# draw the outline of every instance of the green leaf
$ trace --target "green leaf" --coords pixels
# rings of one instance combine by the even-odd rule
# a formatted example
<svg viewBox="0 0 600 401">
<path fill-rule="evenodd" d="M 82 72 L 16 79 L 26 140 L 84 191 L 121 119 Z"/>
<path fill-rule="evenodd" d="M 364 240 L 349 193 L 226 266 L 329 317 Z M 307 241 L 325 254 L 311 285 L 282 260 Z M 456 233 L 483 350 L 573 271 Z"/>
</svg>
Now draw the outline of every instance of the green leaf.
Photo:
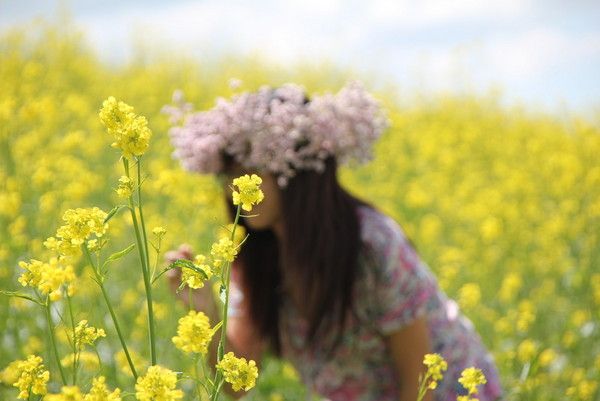
<svg viewBox="0 0 600 401">
<path fill-rule="evenodd" d="M 135 243 L 132 244 L 126 248 L 118 252 L 111 254 L 103 264 L 103 266 L 105 265 L 109 262 L 117 260 L 121 258 L 127 254 L 135 247 Z"/>
<path fill-rule="evenodd" d="M 221 321 L 211 329 L 212 334 L 211 335 L 211 336 L 215 334 L 221 327 L 223 325 L 223 321 Z"/>
<path fill-rule="evenodd" d="M 169 267 L 173 268 L 178 267 L 183 268 L 183 267 L 191 269 L 195 269 L 196 267 L 193 263 L 193 262 L 187 259 L 177 259 L 170 264 Z"/>
<path fill-rule="evenodd" d="M 11 297 L 16 297 L 26 299 L 35 303 L 39 305 L 44 306 L 44 304 L 30 296 L 29 295 L 13 291 L 10 291 L 0 290 L 0 294 L 5 295 Z"/>
<path fill-rule="evenodd" d="M 120 209 L 128 207 L 127 205 L 117 205 L 108 213 L 103 223 L 106 224 Z"/>
<path fill-rule="evenodd" d="M 205 271 L 196 266 L 194 263 L 187 259 L 177 259 L 169 265 L 169 268 L 174 268 L 178 267 L 183 268 L 188 268 L 201 275 L 203 280 L 208 280 L 208 276 Z"/>
</svg>

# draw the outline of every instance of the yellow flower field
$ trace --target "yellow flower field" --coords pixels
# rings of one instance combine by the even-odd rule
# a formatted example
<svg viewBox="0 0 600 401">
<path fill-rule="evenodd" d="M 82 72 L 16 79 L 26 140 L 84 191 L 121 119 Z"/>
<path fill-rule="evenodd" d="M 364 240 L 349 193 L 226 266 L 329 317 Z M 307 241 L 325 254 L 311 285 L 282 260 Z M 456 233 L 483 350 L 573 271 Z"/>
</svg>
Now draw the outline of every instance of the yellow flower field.
<svg viewBox="0 0 600 401">
<path fill-rule="evenodd" d="M 403 226 L 449 296 L 457 300 L 495 356 L 509 400 L 600 400 L 600 122 L 575 116 L 557 117 L 522 108 L 501 106 L 498 95 L 441 97 L 425 100 L 387 91 L 377 93 L 389 110 L 392 126 L 376 146 L 375 161 L 363 167 L 341 170 L 341 179 L 350 189 L 390 214 Z M 66 209 L 98 206 L 107 211 L 131 193 L 111 137 L 97 116 L 104 100 L 112 96 L 134 106 L 138 114 L 145 116 L 153 134 L 143 159 L 148 176 L 143 186 L 146 226 L 161 228 L 161 249 L 172 249 L 187 241 L 196 251 L 209 255 L 211 239 L 218 236 L 225 219 L 225 196 L 214 178 L 186 173 L 171 156 L 167 116 L 160 111 L 178 88 L 198 108 L 210 107 L 217 96 L 230 97 L 229 78 L 241 78 L 244 90 L 291 81 L 304 84 L 309 93 L 337 89 L 353 72 L 300 66 L 289 74 L 252 60 L 223 60 L 211 63 L 143 53 L 126 68 L 103 65 L 73 28 L 32 25 L 0 37 L 0 290 L 24 291 L 19 279 L 25 267 L 48 254 L 43 242 L 55 232 Z M 77 281 L 70 282 L 75 319 L 103 332 L 86 348 L 78 379 L 89 390 L 93 378 L 102 373 L 110 387 L 134 391 L 135 383 L 127 377 L 128 364 L 103 303 L 100 291 L 83 257 L 73 264 Z M 31 354 L 42 355 L 44 367 L 50 371 L 52 393 L 60 393 L 57 371 L 43 310 L 28 300 L 0 295 L 0 399 L 13 400 L 19 393 L 8 365 Z M 131 357 L 145 372 L 150 360 L 144 284 L 133 252 L 109 267 L 110 294 L 131 347 Z M 155 284 L 153 305 L 157 340 L 156 357 L 161 365 L 182 368 L 190 365 L 173 343 L 179 318 L 187 313 L 170 292 L 164 276 Z M 261 371 L 255 392 L 247 398 L 263 400 L 305 400 L 296 372 L 286 363 L 270 361 Z M 109 247 L 113 252 L 130 246 L 132 225 L 129 215 L 121 212 L 111 220 Z M 67 339 L 69 321 L 63 299 L 55 300 L 62 315 L 54 315 L 58 352 L 65 358 L 72 350 Z M 246 205 L 249 201 L 238 194 L 238 203 Z"/>
</svg>

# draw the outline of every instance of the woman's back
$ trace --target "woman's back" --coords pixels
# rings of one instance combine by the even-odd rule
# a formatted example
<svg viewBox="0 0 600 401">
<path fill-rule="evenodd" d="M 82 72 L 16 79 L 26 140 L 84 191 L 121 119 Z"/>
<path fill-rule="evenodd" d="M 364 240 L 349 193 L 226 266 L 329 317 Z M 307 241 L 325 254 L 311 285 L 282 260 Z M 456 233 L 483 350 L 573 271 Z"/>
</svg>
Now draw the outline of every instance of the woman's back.
<svg viewBox="0 0 600 401">
<path fill-rule="evenodd" d="M 455 400 L 457 394 L 465 394 L 457 381 L 463 368 L 474 366 L 482 369 L 488 381 L 478 394 L 480 401 L 495 400 L 501 393 L 497 372 L 491 356 L 482 344 L 470 321 L 461 315 L 455 302 L 448 299 L 438 286 L 435 277 L 410 244 L 399 225 L 395 221 L 370 207 L 359 206 L 358 213 L 361 224 L 361 236 L 364 246 L 361 253 L 361 270 L 354 289 L 354 311 L 349 314 L 341 342 L 332 355 L 327 356 L 327 348 L 333 338 L 329 336 L 322 336 L 313 348 L 306 345 L 307 322 L 301 318 L 290 298 L 284 296 L 280 311 L 282 348 L 282 355 L 296 366 L 306 384 L 314 391 L 334 401 L 398 401 L 398 384 L 390 354 L 385 345 L 384 336 L 403 327 L 420 315 L 425 315 L 429 327 L 432 344 L 432 351 L 441 354 L 447 361 L 450 368 L 434 393 L 434 400 Z"/>
</svg>

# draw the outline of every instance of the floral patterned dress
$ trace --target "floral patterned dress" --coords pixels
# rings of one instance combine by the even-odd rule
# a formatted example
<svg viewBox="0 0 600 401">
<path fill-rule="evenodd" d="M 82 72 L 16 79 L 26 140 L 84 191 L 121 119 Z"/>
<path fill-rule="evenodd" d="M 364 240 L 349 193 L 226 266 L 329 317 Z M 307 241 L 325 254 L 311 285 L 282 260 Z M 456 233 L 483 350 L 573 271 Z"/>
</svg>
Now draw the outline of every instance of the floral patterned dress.
<svg viewBox="0 0 600 401">
<path fill-rule="evenodd" d="M 434 393 L 434 401 L 455 401 L 457 396 L 467 394 L 458 381 L 462 369 L 473 366 L 482 369 L 488 383 L 479 387 L 478 400 L 483 401 L 497 400 L 502 394 L 498 374 L 492 356 L 485 348 L 480 337 L 469 320 L 461 314 L 456 302 L 448 298 L 438 286 L 437 281 L 425 262 L 421 260 L 400 227 L 393 219 L 374 209 L 362 206 L 358 209 L 363 247 L 360 254 L 361 268 L 354 290 L 354 313 L 349 313 L 341 342 L 332 355 L 327 356 L 325 351 L 332 338 L 325 338 L 313 347 L 307 347 L 304 342 L 308 327 L 307 322 L 300 317 L 289 298 L 284 297 L 280 320 L 283 357 L 293 364 L 310 390 L 332 401 L 399 401 L 398 382 L 391 357 L 385 345 L 384 336 L 400 329 L 418 316 L 425 316 L 429 329 L 433 352 L 441 354 L 448 363 L 448 368 Z"/>
</svg>

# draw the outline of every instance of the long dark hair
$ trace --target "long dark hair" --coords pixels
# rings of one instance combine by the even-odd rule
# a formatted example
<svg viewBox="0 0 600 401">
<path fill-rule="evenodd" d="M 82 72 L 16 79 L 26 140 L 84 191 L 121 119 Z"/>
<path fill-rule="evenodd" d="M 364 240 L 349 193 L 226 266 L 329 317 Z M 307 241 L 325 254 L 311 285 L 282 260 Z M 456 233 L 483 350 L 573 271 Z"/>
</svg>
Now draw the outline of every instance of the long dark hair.
<svg viewBox="0 0 600 401">
<path fill-rule="evenodd" d="M 352 292 L 359 267 L 359 251 L 361 247 L 360 224 L 357 212 L 357 206 L 373 206 L 347 192 L 338 182 L 336 159 L 330 156 L 325 162 L 324 172 L 310 170 L 298 171 L 281 192 L 281 207 L 284 220 L 285 233 L 281 245 L 272 230 L 254 230 L 239 219 L 249 235 L 238 256 L 244 279 L 243 285 L 249 305 L 250 317 L 261 335 L 268 343 L 275 354 L 281 355 L 280 323 L 280 305 L 284 296 L 291 296 L 290 301 L 299 301 L 294 305 L 309 324 L 307 345 L 314 345 L 316 339 L 333 329 L 337 333 L 329 351 L 333 351 L 342 335 L 348 312 L 352 310 Z M 228 200 L 230 218 L 234 218 L 236 209 Z"/>
</svg>

